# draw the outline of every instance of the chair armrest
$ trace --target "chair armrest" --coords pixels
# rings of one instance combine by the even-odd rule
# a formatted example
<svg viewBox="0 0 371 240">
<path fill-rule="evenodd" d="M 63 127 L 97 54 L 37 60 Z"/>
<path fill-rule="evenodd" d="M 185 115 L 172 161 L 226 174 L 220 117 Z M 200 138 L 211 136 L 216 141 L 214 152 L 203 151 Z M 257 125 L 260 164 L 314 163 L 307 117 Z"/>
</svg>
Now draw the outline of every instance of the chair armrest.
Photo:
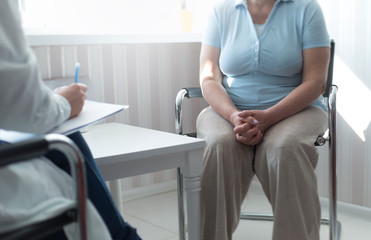
<svg viewBox="0 0 371 240">
<path fill-rule="evenodd" d="M 315 143 L 316 146 L 321 146 L 325 144 L 326 142 L 331 140 L 331 138 L 334 138 L 335 131 L 336 125 L 336 98 L 338 87 L 335 85 L 331 85 L 330 89 L 329 87 L 327 102 L 328 112 L 329 120 L 328 118 L 329 124 L 329 129 L 322 135 L 318 137 Z"/>
<path fill-rule="evenodd" d="M 188 92 L 187 93 L 186 97 L 189 98 L 201 98 L 203 97 L 201 88 L 186 88 L 184 89 Z"/>
<path fill-rule="evenodd" d="M 327 100 L 328 109 L 329 121 L 329 138 L 330 144 L 332 144 L 334 150 L 336 147 L 336 97 L 338 88 L 336 85 L 332 85 L 330 90 L 328 99 Z"/>
<path fill-rule="evenodd" d="M 330 90 L 329 92 L 328 101 L 328 105 L 329 111 L 334 110 L 336 110 L 336 98 L 338 87 L 336 85 L 332 85 Z"/>
<path fill-rule="evenodd" d="M 203 97 L 202 93 L 201 88 L 182 88 L 178 93 L 176 97 L 175 106 L 175 130 L 177 134 L 183 134 L 182 125 L 182 106 L 184 98 L 201 98 Z"/>
</svg>

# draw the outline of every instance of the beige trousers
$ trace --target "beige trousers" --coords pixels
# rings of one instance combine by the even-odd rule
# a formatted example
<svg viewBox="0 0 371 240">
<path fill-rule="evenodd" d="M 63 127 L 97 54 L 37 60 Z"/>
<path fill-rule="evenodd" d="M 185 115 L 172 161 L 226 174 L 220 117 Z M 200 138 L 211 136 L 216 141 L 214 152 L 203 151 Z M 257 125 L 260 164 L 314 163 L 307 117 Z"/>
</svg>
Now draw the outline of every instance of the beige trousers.
<svg viewBox="0 0 371 240">
<path fill-rule="evenodd" d="M 317 190 L 317 180 L 314 170 L 318 160 L 318 153 L 314 143 L 318 136 L 326 130 L 327 124 L 327 114 L 320 109 L 311 106 L 301 112 L 282 121 L 269 128 L 266 132 L 261 143 L 255 146 L 247 146 L 236 141 L 232 125 L 218 114 L 210 107 L 203 110 L 197 118 L 197 129 L 198 137 L 205 139 L 206 143 L 204 155 L 204 169 L 201 180 L 201 208 L 202 240 L 227 240 L 232 239 L 232 234 L 238 226 L 241 206 L 254 176 L 256 174 L 268 199 L 272 206 L 274 217 L 274 223 L 272 240 L 309 240 L 319 239 L 320 218 L 321 218 L 319 198 Z M 253 159 L 254 163 L 255 174 L 252 167 Z"/>
</svg>

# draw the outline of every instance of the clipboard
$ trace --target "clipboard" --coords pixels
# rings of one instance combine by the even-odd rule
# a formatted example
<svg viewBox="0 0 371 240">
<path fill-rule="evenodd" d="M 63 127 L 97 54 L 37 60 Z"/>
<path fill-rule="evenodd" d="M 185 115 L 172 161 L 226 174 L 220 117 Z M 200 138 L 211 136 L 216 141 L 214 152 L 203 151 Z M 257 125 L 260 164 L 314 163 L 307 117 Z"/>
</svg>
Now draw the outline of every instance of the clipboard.
<svg viewBox="0 0 371 240">
<path fill-rule="evenodd" d="M 128 109 L 130 107 L 127 105 L 123 105 L 111 104 L 99 102 L 94 101 L 86 100 L 82 111 L 79 115 L 73 118 L 66 121 L 59 126 L 53 129 L 47 133 L 56 133 L 61 134 L 68 135 L 88 126 L 99 122 L 121 111 Z M 0 129 L 0 141 L 3 141 L 11 143 L 28 140 L 37 136 L 37 134 L 23 132 L 11 131 Z"/>
</svg>

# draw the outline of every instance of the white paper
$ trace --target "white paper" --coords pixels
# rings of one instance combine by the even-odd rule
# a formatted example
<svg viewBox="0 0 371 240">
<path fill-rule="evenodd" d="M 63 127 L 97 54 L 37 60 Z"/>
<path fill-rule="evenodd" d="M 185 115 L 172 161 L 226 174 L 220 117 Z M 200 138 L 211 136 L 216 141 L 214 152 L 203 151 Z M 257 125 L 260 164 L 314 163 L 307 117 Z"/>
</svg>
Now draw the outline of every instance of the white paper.
<svg viewBox="0 0 371 240">
<path fill-rule="evenodd" d="M 58 127 L 50 131 L 49 133 L 57 133 L 67 135 L 77 131 L 80 129 L 92 124 L 99 122 L 106 118 L 123 110 L 128 109 L 129 105 L 121 105 L 104 103 L 86 100 L 82 112 L 78 116 L 68 120 L 62 124 Z"/>
</svg>

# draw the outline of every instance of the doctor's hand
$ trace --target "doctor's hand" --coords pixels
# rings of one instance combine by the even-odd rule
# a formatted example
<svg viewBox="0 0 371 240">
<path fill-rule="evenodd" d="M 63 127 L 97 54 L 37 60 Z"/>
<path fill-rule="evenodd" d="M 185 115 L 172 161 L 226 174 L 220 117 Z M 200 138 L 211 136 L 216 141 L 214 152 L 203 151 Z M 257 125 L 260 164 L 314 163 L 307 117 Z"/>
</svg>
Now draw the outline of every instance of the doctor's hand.
<svg viewBox="0 0 371 240">
<path fill-rule="evenodd" d="M 236 137 L 237 141 L 246 145 L 252 146 L 257 144 L 261 142 L 263 135 L 262 131 L 259 129 L 258 125 L 258 121 L 254 118 L 250 116 L 243 118 L 240 117 L 240 112 L 237 113 L 232 115 L 232 124 L 235 126 L 234 131 L 236 133 Z"/>
<path fill-rule="evenodd" d="M 68 86 L 59 87 L 54 90 L 54 93 L 62 96 L 66 98 L 69 103 L 71 107 L 71 113 L 69 118 L 72 118 L 76 116 L 81 112 L 84 105 L 84 103 L 87 97 L 86 92 L 88 88 L 85 84 L 77 83 L 79 84 L 72 84 Z"/>
</svg>

